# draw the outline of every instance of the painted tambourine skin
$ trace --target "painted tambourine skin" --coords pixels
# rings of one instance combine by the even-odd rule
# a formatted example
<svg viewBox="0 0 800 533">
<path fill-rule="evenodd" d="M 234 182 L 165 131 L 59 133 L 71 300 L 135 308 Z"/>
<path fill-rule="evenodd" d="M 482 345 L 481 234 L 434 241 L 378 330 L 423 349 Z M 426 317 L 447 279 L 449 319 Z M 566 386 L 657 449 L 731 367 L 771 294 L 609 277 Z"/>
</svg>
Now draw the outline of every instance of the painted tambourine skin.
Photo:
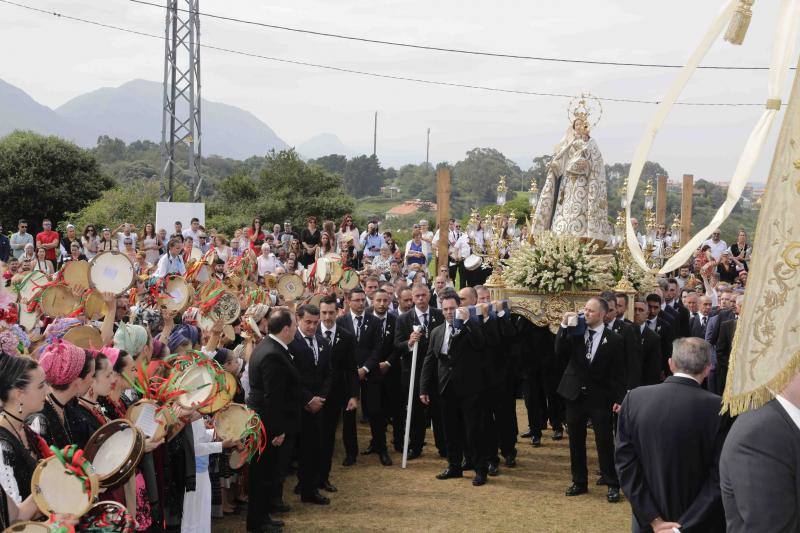
<svg viewBox="0 0 800 533">
<path fill-rule="evenodd" d="M 89 279 L 91 287 L 100 292 L 109 292 L 118 296 L 126 292 L 135 282 L 135 273 L 133 264 L 126 255 L 114 250 L 102 252 L 95 256 L 90 263 Z"/>
<path fill-rule="evenodd" d="M 279 294 L 288 302 L 297 300 L 301 298 L 304 292 L 304 284 L 302 278 L 295 274 L 285 274 L 278 280 L 277 289 Z"/>
<path fill-rule="evenodd" d="M 34 501 L 41 512 L 46 515 L 55 514 L 73 515 L 79 517 L 86 513 L 99 493 L 99 481 L 95 473 L 89 476 L 90 483 L 89 492 L 85 492 L 83 482 L 77 477 L 67 472 L 64 466 L 56 456 L 51 456 L 39 462 L 33 474 L 31 482 L 31 491 L 33 495 Z"/>
<path fill-rule="evenodd" d="M 221 294 L 219 299 L 212 309 L 206 314 L 206 316 L 216 322 L 220 318 L 224 324 L 231 324 L 239 318 L 241 311 L 241 306 L 237 296 L 229 292 L 225 292 Z"/>
<path fill-rule="evenodd" d="M 49 282 L 48 276 L 40 271 L 33 271 L 25 276 L 20 283 L 19 288 L 19 302 L 27 305 L 40 289 L 43 286 Z"/>
</svg>

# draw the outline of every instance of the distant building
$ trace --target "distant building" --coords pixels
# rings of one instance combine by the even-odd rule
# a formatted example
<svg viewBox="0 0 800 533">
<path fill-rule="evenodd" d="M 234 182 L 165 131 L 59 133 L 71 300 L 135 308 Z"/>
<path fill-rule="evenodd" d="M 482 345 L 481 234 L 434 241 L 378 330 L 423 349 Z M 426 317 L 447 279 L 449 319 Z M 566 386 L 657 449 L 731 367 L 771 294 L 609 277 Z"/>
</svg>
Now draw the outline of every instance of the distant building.
<svg viewBox="0 0 800 533">
<path fill-rule="evenodd" d="M 392 185 L 393 186 L 384 186 L 380 188 L 382 195 L 389 198 L 393 198 L 400 193 L 400 188 Z"/>
<path fill-rule="evenodd" d="M 423 201 L 419 199 L 412 200 L 408 200 L 399 205 L 393 207 L 386 212 L 386 220 L 412 214 L 420 211 L 429 212 L 435 212 L 437 209 L 437 205 L 433 202 Z"/>
</svg>

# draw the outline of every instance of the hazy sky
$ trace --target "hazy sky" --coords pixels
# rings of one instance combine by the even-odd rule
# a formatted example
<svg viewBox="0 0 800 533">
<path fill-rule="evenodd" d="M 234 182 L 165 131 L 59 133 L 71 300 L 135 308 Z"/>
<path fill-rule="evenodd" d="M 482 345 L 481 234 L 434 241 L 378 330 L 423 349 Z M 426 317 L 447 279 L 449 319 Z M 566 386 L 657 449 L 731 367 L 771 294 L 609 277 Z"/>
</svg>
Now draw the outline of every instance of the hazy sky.
<svg viewBox="0 0 800 533">
<path fill-rule="evenodd" d="M 371 150 L 373 112 L 379 111 L 378 156 L 387 164 L 424 161 L 426 128 L 431 127 L 431 160 L 455 162 L 476 145 L 495 147 L 527 168 L 533 156 L 549 152 L 567 127 L 565 99 L 423 85 L 334 72 L 202 50 L 203 98 L 239 106 L 256 114 L 290 144 L 298 144 L 319 133 L 330 131 L 356 150 Z M 530 55 L 615 61 L 683 63 L 722 4 L 721 0 L 653 2 L 624 0 L 518 1 L 380 1 L 346 0 L 238 1 L 202 0 L 200 11 L 335 33 L 440 46 Z M 546 63 L 415 50 L 311 36 L 203 18 L 201 42 L 271 56 L 381 73 L 503 88 L 574 94 L 586 90 L 603 97 L 659 99 L 678 70 Z M 80 94 L 104 86 L 117 86 L 134 78 L 163 80 L 163 42 L 43 15 L 0 3 L 0 78 L 22 88 L 40 102 L 53 108 Z M 762 107 L 685 107 L 674 110 L 649 157 L 662 163 L 675 180 L 684 173 L 715 180 L 726 180 Z M 163 33 L 164 10 L 120 0 L 16 0 L 22 3 L 152 33 Z M 655 105 L 605 103 L 603 118 L 593 133 L 607 162 L 629 161 Z M 767 71 L 698 71 L 682 99 L 686 101 L 764 102 Z M 705 64 L 767 66 L 777 10 L 774 2 L 756 2 L 753 23 L 742 48 L 718 41 Z M 774 147 L 774 134 L 752 180 L 764 181 Z"/>
</svg>

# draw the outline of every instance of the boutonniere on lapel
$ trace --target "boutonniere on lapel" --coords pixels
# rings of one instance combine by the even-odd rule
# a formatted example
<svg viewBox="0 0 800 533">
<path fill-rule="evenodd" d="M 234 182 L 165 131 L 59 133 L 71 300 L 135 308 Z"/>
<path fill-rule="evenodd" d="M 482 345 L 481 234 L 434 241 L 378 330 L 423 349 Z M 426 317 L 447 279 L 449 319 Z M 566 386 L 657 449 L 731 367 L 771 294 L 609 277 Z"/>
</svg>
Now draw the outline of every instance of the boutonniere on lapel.
<svg viewBox="0 0 800 533">
<path fill-rule="evenodd" d="M 607 342 L 607 338 L 603 338 L 601 342 L 601 345 L 605 345 Z"/>
</svg>

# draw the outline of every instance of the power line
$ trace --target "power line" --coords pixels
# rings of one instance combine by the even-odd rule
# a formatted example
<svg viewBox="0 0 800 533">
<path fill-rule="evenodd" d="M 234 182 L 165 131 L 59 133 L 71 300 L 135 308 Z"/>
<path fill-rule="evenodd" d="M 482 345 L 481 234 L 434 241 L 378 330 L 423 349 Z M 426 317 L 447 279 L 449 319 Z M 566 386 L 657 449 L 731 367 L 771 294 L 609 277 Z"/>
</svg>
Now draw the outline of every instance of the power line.
<svg viewBox="0 0 800 533">
<path fill-rule="evenodd" d="M 257 21 L 197 11 L 200 16 L 283 31 L 375 44 L 424 50 L 459 54 L 523 60 L 607 66 L 678 69 L 684 66 L 680 64 L 621 62 L 566 58 L 547 57 L 453 48 L 403 42 L 391 41 L 339 34 L 273 24 Z M 708 65 L 696 67 L 700 69 L 723 70 L 765 71 L 770 67 L 762 66 L 730 66 Z M 142 0 L 128 0 L 133 3 L 160 8 L 164 9 L 164 5 Z M 191 12 L 191 10 L 178 7 L 178 11 Z"/>
<path fill-rule="evenodd" d="M 201 44 L 201 48 L 270 61 L 377 78 L 439 86 L 470 89 L 501 93 L 534 96 L 551 97 L 571 99 L 576 95 L 569 94 L 502 88 L 464 83 L 440 81 L 399 75 L 377 73 L 283 58 L 278 58 L 255 53 L 206 44 Z M 0 0 L 0 3 L 11 5 L 28 10 L 86 24 L 163 41 L 164 36 L 131 29 L 104 23 L 88 19 L 33 7 L 9 0 Z M 676 102 L 676 105 L 703 107 L 742 107 L 763 106 L 763 103 L 698 102 Z M 660 101 L 654 100 L 624 98 L 598 97 L 598 101 L 658 105 Z"/>
</svg>

